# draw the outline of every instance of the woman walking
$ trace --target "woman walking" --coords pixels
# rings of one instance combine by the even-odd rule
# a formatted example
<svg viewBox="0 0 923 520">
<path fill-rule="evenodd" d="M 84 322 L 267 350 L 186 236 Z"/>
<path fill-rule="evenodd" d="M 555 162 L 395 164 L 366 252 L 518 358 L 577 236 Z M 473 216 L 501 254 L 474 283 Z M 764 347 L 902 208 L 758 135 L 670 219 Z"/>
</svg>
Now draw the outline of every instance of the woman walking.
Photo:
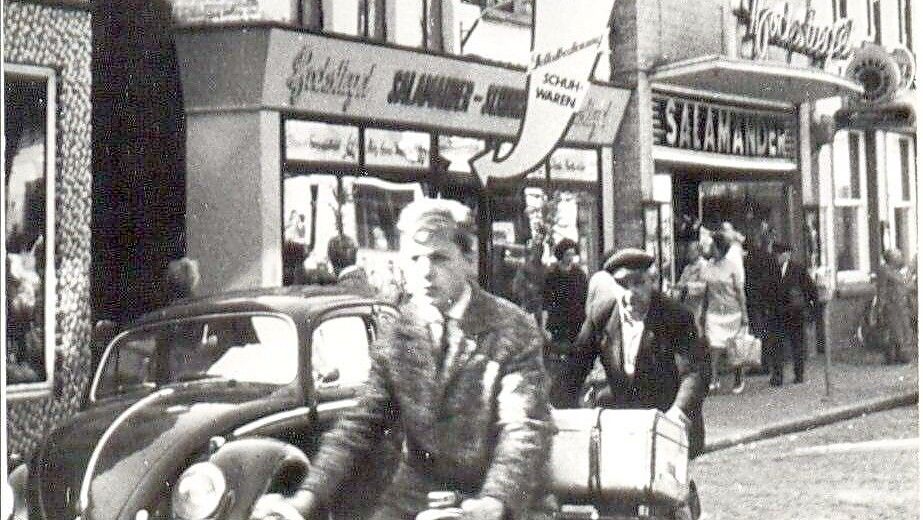
<svg viewBox="0 0 923 520">
<path fill-rule="evenodd" d="M 718 376 L 718 365 L 721 354 L 726 354 L 731 342 L 749 327 L 749 321 L 746 309 L 746 301 L 743 272 L 741 266 L 732 258 L 727 257 L 734 238 L 727 230 L 723 229 L 713 234 L 713 243 L 714 253 L 711 261 L 704 271 L 704 279 L 706 284 L 705 299 L 705 335 L 712 352 L 711 360 L 712 374 L 710 390 L 720 390 L 720 380 Z M 738 394 L 744 390 L 744 382 L 742 376 L 742 368 L 738 367 L 735 371 L 733 393 Z"/>
</svg>

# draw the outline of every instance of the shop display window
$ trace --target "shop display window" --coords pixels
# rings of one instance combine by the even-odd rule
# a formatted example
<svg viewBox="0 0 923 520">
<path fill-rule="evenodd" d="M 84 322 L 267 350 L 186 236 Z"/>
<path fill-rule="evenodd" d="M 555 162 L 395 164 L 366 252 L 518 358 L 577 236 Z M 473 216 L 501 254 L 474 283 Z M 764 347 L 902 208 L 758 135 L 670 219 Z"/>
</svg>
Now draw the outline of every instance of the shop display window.
<svg viewBox="0 0 923 520">
<path fill-rule="evenodd" d="M 529 173 L 519 187 L 507 193 L 493 194 L 491 200 L 491 233 L 489 265 L 492 292 L 512 301 L 539 318 L 544 307 L 542 299 L 544 275 L 556 262 L 553 252 L 554 245 L 566 238 L 578 243 L 580 268 L 590 274 L 599 268 L 599 166 L 598 155 L 595 150 L 559 149 L 540 169 Z"/>
<path fill-rule="evenodd" d="M 285 219 L 283 226 L 283 284 L 320 283 L 333 283 L 335 279 L 327 254 L 327 245 L 334 236 L 345 235 L 357 244 L 357 265 L 366 271 L 370 283 L 384 298 L 395 299 L 402 290 L 403 278 L 397 253 L 399 245 L 397 222 L 401 210 L 411 202 L 423 196 L 423 186 L 420 182 L 395 183 L 372 177 L 317 173 L 289 175 L 284 181 L 283 204 Z"/>
<path fill-rule="evenodd" d="M 838 277 L 844 280 L 865 279 L 870 268 L 869 239 L 866 180 L 866 156 L 865 143 L 861 132 L 839 132 L 835 137 L 833 145 L 833 164 L 832 177 L 834 205 L 833 216 L 835 235 L 834 253 Z"/>
<path fill-rule="evenodd" d="M 4 96 L 5 181 L 3 195 L 5 227 L 6 274 L 6 324 L 4 338 L 6 357 L 6 380 L 8 389 L 18 394 L 49 391 L 52 382 L 55 356 L 55 309 L 54 242 L 56 78 L 54 70 L 46 68 L 4 63 Z"/>
</svg>

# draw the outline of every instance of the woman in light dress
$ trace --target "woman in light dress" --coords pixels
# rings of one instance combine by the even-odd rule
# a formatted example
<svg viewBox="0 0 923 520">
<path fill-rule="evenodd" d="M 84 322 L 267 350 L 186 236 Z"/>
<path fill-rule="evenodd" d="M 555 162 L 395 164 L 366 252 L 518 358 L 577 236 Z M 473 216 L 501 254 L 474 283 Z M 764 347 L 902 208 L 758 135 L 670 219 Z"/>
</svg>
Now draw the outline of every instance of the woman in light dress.
<svg viewBox="0 0 923 520">
<path fill-rule="evenodd" d="M 720 356 L 726 353 L 730 342 L 739 334 L 749 328 L 749 322 L 746 310 L 746 300 L 742 265 L 733 256 L 728 254 L 737 238 L 737 233 L 727 229 L 723 229 L 713 234 L 713 251 L 712 260 L 704 270 L 703 277 L 706 285 L 705 296 L 705 323 L 704 330 L 709 346 L 712 350 L 712 379 L 711 390 L 720 390 L 720 381 L 718 377 L 718 365 Z M 744 387 L 742 368 L 736 368 L 735 373 L 735 385 L 732 391 L 736 394 L 742 392 Z"/>
</svg>

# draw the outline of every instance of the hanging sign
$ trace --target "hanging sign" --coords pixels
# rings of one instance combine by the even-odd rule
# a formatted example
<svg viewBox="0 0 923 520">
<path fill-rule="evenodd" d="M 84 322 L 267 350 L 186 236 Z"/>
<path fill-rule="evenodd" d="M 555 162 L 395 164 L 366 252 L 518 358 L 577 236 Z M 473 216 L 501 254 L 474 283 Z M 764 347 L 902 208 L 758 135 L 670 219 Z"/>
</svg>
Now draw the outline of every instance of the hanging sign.
<svg viewBox="0 0 923 520">
<path fill-rule="evenodd" d="M 615 0 L 544 0 L 533 7 L 533 25 L 532 52 L 527 72 L 526 109 L 514 146 L 507 155 L 500 157 L 497 149 L 485 153 L 471 160 L 472 168 L 485 185 L 490 178 L 509 178 L 523 175 L 545 161 L 567 132 L 577 112 L 582 109 L 590 78 L 602 45 L 606 39 L 607 26 Z"/>
<path fill-rule="evenodd" d="M 329 124 L 320 122 L 293 120 L 287 120 L 285 124 L 285 156 L 286 160 L 321 162 L 344 163 L 358 163 L 358 128 L 350 126 Z"/>
<path fill-rule="evenodd" d="M 425 169 L 429 167 L 430 141 L 429 134 L 418 132 L 383 130 L 368 128 L 365 132 L 365 162 L 367 166 L 405 167 Z"/>
</svg>

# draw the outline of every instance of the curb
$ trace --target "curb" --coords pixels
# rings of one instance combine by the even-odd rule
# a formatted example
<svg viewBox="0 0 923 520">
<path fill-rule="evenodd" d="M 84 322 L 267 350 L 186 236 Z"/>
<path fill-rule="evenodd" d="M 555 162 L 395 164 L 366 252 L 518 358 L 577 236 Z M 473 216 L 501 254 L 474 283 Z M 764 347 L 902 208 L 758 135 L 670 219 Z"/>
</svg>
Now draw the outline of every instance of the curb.
<svg viewBox="0 0 923 520">
<path fill-rule="evenodd" d="M 759 428 L 720 437 L 711 442 L 707 442 L 702 453 L 708 453 L 747 443 L 796 432 L 853 418 L 866 414 L 916 404 L 918 400 L 918 390 L 914 390 L 905 393 L 843 406 L 832 408 L 810 416 L 770 424 Z"/>
</svg>

